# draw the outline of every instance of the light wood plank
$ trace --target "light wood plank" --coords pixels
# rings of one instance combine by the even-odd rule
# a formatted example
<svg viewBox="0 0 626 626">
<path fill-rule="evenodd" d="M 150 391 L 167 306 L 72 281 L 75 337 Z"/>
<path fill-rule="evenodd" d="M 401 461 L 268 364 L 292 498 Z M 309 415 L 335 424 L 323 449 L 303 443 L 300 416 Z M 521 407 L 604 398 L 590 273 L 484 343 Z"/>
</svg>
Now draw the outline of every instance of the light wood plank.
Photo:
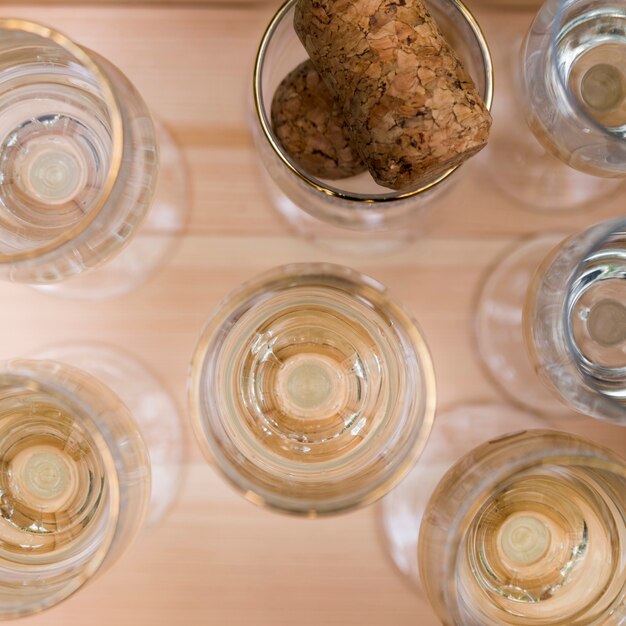
<svg viewBox="0 0 626 626">
<path fill-rule="evenodd" d="M 327 253 L 289 236 L 287 228 L 268 203 L 258 173 L 259 166 L 246 124 L 246 100 L 254 51 L 275 4 L 258 2 L 246 8 L 155 7 L 115 6 L 48 7 L 10 2 L 1 12 L 47 22 L 111 59 L 136 83 L 156 114 L 171 128 L 183 148 L 190 170 L 193 190 L 191 228 L 170 263 L 142 290 L 110 303 L 71 302 L 47 297 L 20 285 L 0 284 L 0 326 L 7 330 L 0 343 L 0 359 L 29 354 L 49 345 L 98 340 L 124 349 L 150 364 L 182 408 L 186 406 L 187 367 L 198 336 L 211 310 L 232 289 L 261 270 L 287 262 L 330 261 L 353 266 L 383 281 L 417 318 L 430 344 L 437 371 L 441 409 L 465 402 L 502 400 L 486 379 L 475 354 L 470 321 L 477 286 L 483 273 L 518 236 L 543 229 L 573 230 L 622 210 L 623 196 L 602 204 L 597 210 L 564 217 L 535 215 L 516 206 L 493 189 L 480 160 L 467 165 L 465 177 L 437 209 L 438 219 L 432 234 L 402 252 L 385 258 L 364 259 Z M 229 490 L 192 445 L 188 462 L 188 477 L 176 509 L 161 527 L 141 538 L 131 552 L 109 572 L 60 607 L 35 618 L 16 622 L 28 626 L 190 625 L 249 626 L 381 626 L 434 626 L 438 623 L 424 601 L 412 593 L 389 564 L 380 541 L 375 507 L 337 518 L 308 522 L 257 510 Z M 506 50 L 528 24 L 529 14 L 498 14 L 478 9 L 496 55 L 498 76 L 507 78 Z M 617 450 L 626 451 L 626 429 L 611 428 L 591 419 L 569 418 L 555 424 L 560 428 L 581 432 Z"/>
</svg>

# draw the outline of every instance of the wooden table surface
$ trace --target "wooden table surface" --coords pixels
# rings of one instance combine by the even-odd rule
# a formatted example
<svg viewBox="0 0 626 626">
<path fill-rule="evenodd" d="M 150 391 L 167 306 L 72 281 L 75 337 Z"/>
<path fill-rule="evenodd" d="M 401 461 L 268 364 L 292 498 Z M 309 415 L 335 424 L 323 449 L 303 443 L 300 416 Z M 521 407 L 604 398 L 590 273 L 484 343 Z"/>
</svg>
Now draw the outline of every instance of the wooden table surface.
<svg viewBox="0 0 626 626">
<path fill-rule="evenodd" d="M 623 211 L 625 193 L 589 210 L 563 216 L 534 214 L 512 203 L 493 188 L 481 159 L 465 166 L 466 176 L 438 208 L 437 225 L 428 236 L 394 256 L 367 260 L 327 253 L 293 237 L 269 204 L 259 179 L 259 167 L 246 124 L 246 98 L 254 49 L 276 3 L 259 2 L 248 5 L 64 7 L 4 4 L 1 14 L 44 21 L 111 59 L 127 73 L 182 146 L 191 172 L 192 200 L 190 229 L 170 263 L 147 285 L 131 295 L 105 303 L 77 303 L 47 297 L 18 284 L 0 284 L 0 324 L 4 330 L 0 358 L 23 355 L 50 344 L 96 339 L 128 350 L 152 366 L 185 411 L 187 366 L 197 338 L 210 311 L 232 288 L 259 271 L 287 262 L 325 260 L 351 265 L 385 282 L 417 317 L 432 349 L 438 380 L 439 407 L 483 400 L 502 400 L 479 366 L 470 330 L 471 305 L 481 276 L 506 248 L 522 235 L 548 229 L 569 232 Z M 187 477 L 178 505 L 160 527 L 141 536 L 130 552 L 110 570 L 64 604 L 40 616 L 20 621 L 26 626 L 195 625 L 236 626 L 380 626 L 434 626 L 438 622 L 425 602 L 412 592 L 388 562 L 379 537 L 375 507 L 330 519 L 306 522 L 258 509 L 241 499 L 206 465 L 192 442 L 187 467 Z M 502 14 L 477 7 L 477 13 L 494 50 L 499 94 L 508 90 L 505 56 L 531 21 L 528 13 Z M 623 453 L 626 449 L 626 431 L 587 418 L 561 419 L 557 426 L 584 434 Z"/>
</svg>

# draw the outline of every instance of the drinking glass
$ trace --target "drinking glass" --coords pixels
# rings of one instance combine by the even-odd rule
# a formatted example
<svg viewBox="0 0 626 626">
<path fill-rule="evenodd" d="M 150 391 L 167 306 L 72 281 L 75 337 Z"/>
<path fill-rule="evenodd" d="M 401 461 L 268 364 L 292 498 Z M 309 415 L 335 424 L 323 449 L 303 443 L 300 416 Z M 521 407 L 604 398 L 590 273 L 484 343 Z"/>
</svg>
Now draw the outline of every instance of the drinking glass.
<svg viewBox="0 0 626 626">
<path fill-rule="evenodd" d="M 163 127 L 153 123 L 144 101 L 121 71 L 97 54 L 82 47 L 51 28 L 24 20 L 0 19 L 0 275 L 6 279 L 31 284 L 56 294 L 85 298 L 113 297 L 132 289 L 145 280 L 164 261 L 183 226 L 186 208 L 185 176 L 180 153 Z"/>
<path fill-rule="evenodd" d="M 0 368 L 0 443 L 2 463 L 0 480 L 0 619 L 11 619 L 28 615 L 53 607 L 111 566 L 132 544 L 142 527 L 156 523 L 171 504 L 176 493 L 174 476 L 179 476 L 178 459 L 171 457 L 166 468 L 164 449 L 150 450 L 157 433 L 151 432 L 155 420 L 171 421 L 177 413 L 158 415 L 163 407 L 163 392 L 152 388 L 154 382 L 143 368 L 127 357 L 97 364 L 91 352 L 88 360 L 79 349 L 62 351 L 68 361 L 90 360 L 92 370 L 107 372 L 110 378 L 122 372 L 138 376 L 125 380 L 122 386 L 137 385 L 135 393 L 143 398 L 144 408 L 135 415 L 110 388 L 91 375 L 64 362 L 25 359 L 6 362 Z M 179 431 L 160 424 L 156 430 L 181 442 Z M 175 475 L 163 480 L 165 469 L 173 470 Z M 147 381 L 147 395 L 141 394 Z"/>
<path fill-rule="evenodd" d="M 547 0 L 538 12 L 522 46 L 521 58 L 514 58 L 514 97 L 502 111 L 500 123 L 496 123 L 489 149 L 492 178 L 502 191 L 523 204 L 545 211 L 561 211 L 576 208 L 592 209 L 602 197 L 615 193 L 622 184 L 626 169 L 626 0 Z"/>
<path fill-rule="evenodd" d="M 418 567 L 417 548 L 420 525 L 429 498 L 444 475 L 458 459 L 486 440 L 524 429 L 545 426 L 537 417 L 509 405 L 475 403 L 459 406 L 437 415 L 426 449 L 408 475 L 387 495 L 381 500 L 380 518 L 386 550 L 397 569 L 420 595 L 424 592 Z"/>
<path fill-rule="evenodd" d="M 201 336 L 191 365 L 190 400 L 194 431 L 207 459 L 215 464 L 227 480 L 251 502 L 286 512 L 312 517 L 353 509 L 373 502 L 395 485 L 414 463 L 425 446 L 434 417 L 435 384 L 430 355 L 421 334 L 412 318 L 388 296 L 386 289 L 374 279 L 344 267 L 325 264 L 298 264 L 280 267 L 258 277 L 231 294 L 213 314 Z"/>
<path fill-rule="evenodd" d="M 540 626 L 621 626 L 626 616 L 626 463 L 615 453 L 574 435 L 546 430 L 529 430 L 485 443 L 460 460 L 442 479 L 429 501 L 422 522 L 419 540 L 419 566 L 424 587 L 435 611 L 445 626 Z"/>
<path fill-rule="evenodd" d="M 63 344 L 38 351 L 32 358 L 53 361 L 69 365 L 91 375 L 112 390 L 129 410 L 147 448 L 150 460 L 152 489 L 146 527 L 153 527 L 159 524 L 175 503 L 184 477 L 184 464 L 186 453 L 186 437 L 179 408 L 158 377 L 141 361 L 120 349 L 98 343 L 82 342 L 78 344 Z"/>
<path fill-rule="evenodd" d="M 19 617 L 51 607 L 70 595 L 116 558 L 132 543 L 140 528 L 149 506 L 150 472 L 148 453 L 130 414 L 118 398 L 96 380 L 77 370 L 50 361 L 12 361 L 3 366 L 0 376 L 2 487 L 0 570 L 0 614 L 4 618 Z"/>
<path fill-rule="evenodd" d="M 252 127 L 254 141 L 263 167 L 262 172 L 272 203 L 297 233 L 330 247 L 358 253 L 386 252 L 411 239 L 424 230 L 429 219 L 428 209 L 449 187 L 449 183 L 459 178 L 458 167 L 411 190 L 393 192 L 376 184 L 368 172 L 337 182 L 314 178 L 301 169 L 282 148 L 272 129 L 270 112 L 275 91 L 287 74 L 308 57 L 293 28 L 295 0 L 288 0 L 271 21 L 261 41 L 254 69 Z M 487 105 L 491 107 L 493 95 L 493 76 L 491 56 L 483 34 L 473 16 L 459 0 L 427 0 L 426 5 L 465 65 Z"/>
<path fill-rule="evenodd" d="M 510 252 L 488 276 L 479 298 L 475 320 L 475 328 L 479 353 L 493 380 L 514 401 L 533 410 L 547 413 L 562 412 L 566 405 L 584 414 L 622 424 L 626 423 L 626 293 L 624 279 L 626 272 L 626 220 L 621 218 L 602 222 L 581 233 L 558 243 L 558 239 L 542 235 L 527 240 Z"/>
</svg>

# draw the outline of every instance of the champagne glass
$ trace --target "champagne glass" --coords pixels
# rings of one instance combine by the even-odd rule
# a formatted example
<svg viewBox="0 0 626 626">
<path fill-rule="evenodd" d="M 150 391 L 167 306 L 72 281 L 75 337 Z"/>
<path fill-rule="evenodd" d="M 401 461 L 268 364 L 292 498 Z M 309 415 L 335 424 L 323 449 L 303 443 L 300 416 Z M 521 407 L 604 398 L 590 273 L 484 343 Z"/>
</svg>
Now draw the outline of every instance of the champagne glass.
<svg viewBox="0 0 626 626">
<path fill-rule="evenodd" d="M 159 522 L 175 498 L 179 485 L 182 442 L 178 415 L 169 398 L 148 371 L 128 356 L 103 348 L 68 346 L 41 354 L 64 358 L 64 363 L 43 359 L 13 360 L 0 367 L 0 441 L 2 464 L 0 479 L 0 619 L 10 619 L 29 615 L 55 606 L 112 565 L 132 545 L 140 530 Z M 108 387 L 92 375 L 67 363 L 87 362 L 91 371 L 101 372 L 121 390 L 135 413 Z"/>
<path fill-rule="evenodd" d="M 626 33 L 626 0 L 547 0 L 538 12 L 522 46 L 521 58 L 514 59 L 514 98 L 502 111 L 500 122 L 495 124 L 490 150 L 491 179 L 508 195 L 525 205 L 544 211 L 562 211 L 574 208 L 592 209 L 600 199 L 618 191 L 626 174 Z"/>
<path fill-rule="evenodd" d="M 44 361 L 12 361 L 3 366 L 0 375 L 2 469 L 0 577 L 0 616 L 5 619 L 27 615 L 53 606 L 77 590 L 107 563 L 124 551 L 137 535 L 148 508 L 150 485 L 150 472 L 148 454 L 129 413 L 117 398 L 97 381 L 79 371 Z"/>
<path fill-rule="evenodd" d="M 134 356 L 105 344 L 82 342 L 78 344 L 70 343 L 49 347 L 36 353 L 32 358 L 55 361 L 78 369 L 96 378 L 114 392 L 130 412 L 149 454 L 152 490 L 146 526 L 150 528 L 159 524 L 173 506 L 180 491 L 184 476 L 183 470 L 186 453 L 186 437 L 179 409 L 175 401 L 154 373 Z"/>
<path fill-rule="evenodd" d="M 191 365 L 190 400 L 194 431 L 207 459 L 215 464 L 229 482 L 251 502 L 286 512 L 312 517 L 352 509 L 374 502 L 402 478 L 420 455 L 426 443 L 434 416 L 435 388 L 433 368 L 424 339 L 411 317 L 391 300 L 384 287 L 371 278 L 344 267 L 325 264 L 298 264 L 280 267 L 254 279 L 230 295 L 213 314 L 201 336 Z"/>
<path fill-rule="evenodd" d="M 626 220 L 618 219 L 602 222 L 558 245 L 554 238 L 543 235 L 529 239 L 511 251 L 487 278 L 478 301 L 475 324 L 479 353 L 491 376 L 501 390 L 518 403 L 534 410 L 549 413 L 562 412 L 566 405 L 584 414 L 622 424 L 626 423 L 626 349 L 626 292 L 623 284 L 626 267 Z"/>
<path fill-rule="evenodd" d="M 449 189 L 449 184 L 460 177 L 458 167 L 413 189 L 394 193 L 378 185 L 367 173 L 336 182 L 314 178 L 301 169 L 282 148 L 272 129 L 270 118 L 271 105 L 276 89 L 287 74 L 308 57 L 293 28 L 295 0 L 288 0 L 271 21 L 261 41 L 254 69 L 252 127 L 254 141 L 263 167 L 262 172 L 272 203 L 296 232 L 321 244 L 344 251 L 367 254 L 390 251 L 424 231 L 429 220 L 428 208 Z M 465 65 L 487 105 L 491 107 L 493 95 L 493 76 L 491 56 L 483 34 L 473 16 L 459 0 L 427 0 L 426 5 Z"/>
<path fill-rule="evenodd" d="M 104 298 L 127 292 L 146 280 L 166 258 L 183 226 L 186 209 L 186 181 L 180 153 L 164 128 L 153 122 L 144 101 L 121 71 L 94 52 L 85 49 L 51 28 L 25 20 L 2 19 L 0 53 L 0 276 L 13 281 L 28 283 L 55 294 L 85 298 Z"/>
<path fill-rule="evenodd" d="M 429 501 L 422 522 L 419 540 L 419 566 L 424 587 L 436 613 L 446 626 L 550 625 L 555 626 L 620 626 L 626 617 L 626 463 L 615 453 L 574 435 L 546 430 L 529 430 L 485 443 L 461 459 L 442 479 Z"/>
<path fill-rule="evenodd" d="M 426 449 L 409 473 L 380 503 L 379 516 L 385 548 L 397 570 L 409 583 L 414 591 L 422 596 L 424 590 L 418 567 L 417 550 L 420 525 L 428 501 L 439 482 L 456 461 L 486 440 L 529 428 L 538 428 L 544 425 L 537 417 L 509 405 L 474 403 L 454 407 L 437 416 Z"/>
</svg>

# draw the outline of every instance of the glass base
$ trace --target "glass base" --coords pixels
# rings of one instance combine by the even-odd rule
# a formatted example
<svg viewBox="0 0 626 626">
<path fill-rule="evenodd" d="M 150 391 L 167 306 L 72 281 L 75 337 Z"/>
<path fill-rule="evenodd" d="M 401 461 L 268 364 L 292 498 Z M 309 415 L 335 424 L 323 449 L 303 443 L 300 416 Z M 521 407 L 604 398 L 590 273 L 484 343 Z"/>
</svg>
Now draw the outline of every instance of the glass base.
<svg viewBox="0 0 626 626">
<path fill-rule="evenodd" d="M 406 478 L 388 495 L 382 500 L 379 510 L 386 550 L 395 566 L 410 584 L 415 591 L 423 595 L 418 564 L 417 551 L 420 524 L 424 511 L 432 493 L 444 475 L 456 461 L 477 446 L 502 435 L 532 428 L 545 428 L 546 424 L 536 417 L 513 407 L 504 405 L 477 404 L 458 407 L 436 417 L 428 444 L 418 462 Z"/>
<path fill-rule="evenodd" d="M 524 99 L 523 90 L 521 84 L 520 51 L 523 38 L 519 39 L 506 49 L 507 57 L 503 64 L 510 70 L 507 74 L 514 78 L 500 92 L 503 97 L 496 100 L 493 125 L 490 139 L 484 151 L 485 166 L 489 174 L 489 178 L 502 193 L 526 208 L 544 213 L 568 212 L 574 210 L 592 210 L 598 206 L 598 201 L 617 193 L 625 182 L 620 178 L 603 178 L 582 172 L 566 164 L 546 149 L 535 136 L 529 126 L 520 107 Z"/>
<path fill-rule="evenodd" d="M 512 199 L 534 210 L 556 213 L 580 209 L 592 210 L 598 206 L 600 201 L 617 193 L 624 182 L 620 179 L 603 178 L 590 175 L 572 168 L 547 151 L 533 136 L 527 125 L 525 128 L 527 136 L 522 139 L 516 134 L 505 137 L 494 137 L 490 143 L 489 161 L 493 164 L 497 164 L 497 171 L 493 171 L 493 179 L 500 191 Z"/>
<path fill-rule="evenodd" d="M 159 148 L 159 173 L 153 202 L 145 219 L 128 243 L 119 253 L 100 266 L 55 284 L 32 286 L 39 291 L 56 296 L 77 299 L 94 300 L 118 297 L 135 289 L 148 280 L 172 255 L 176 245 L 180 240 L 186 226 L 189 208 L 187 176 L 182 154 L 171 136 L 164 126 L 155 122 L 157 141 Z"/>
<path fill-rule="evenodd" d="M 415 225 L 407 224 L 404 228 L 384 229 L 384 225 L 373 222 L 368 230 L 357 230 L 321 221 L 305 211 L 284 194 L 267 172 L 263 170 L 262 177 L 274 207 L 289 224 L 294 233 L 333 253 L 357 256 L 380 256 L 389 255 L 401 250 L 429 232 L 432 227 L 432 218 L 429 206 L 421 206 L 417 212 Z M 447 182 L 424 195 L 428 204 L 438 199 L 452 187 Z"/>
<path fill-rule="evenodd" d="M 479 356 L 491 379 L 506 396 L 515 403 L 532 411 L 549 414 L 563 414 L 568 410 L 555 391 L 551 391 L 542 381 L 532 366 L 525 344 L 523 325 L 523 310 L 529 285 L 535 272 L 550 251 L 562 241 L 563 237 L 556 235 L 539 235 L 531 238 L 519 244 L 505 256 L 487 276 L 480 292 L 474 315 L 474 330 Z"/>
<path fill-rule="evenodd" d="M 150 505 L 145 527 L 152 527 L 159 523 L 175 503 L 182 483 L 185 452 L 185 438 L 181 417 L 174 401 L 151 372 L 144 365 L 122 352 L 104 345 L 92 344 L 56 346 L 39 352 L 32 358 L 58 361 L 80 369 L 92 375 L 115 392 L 128 408 L 139 429 L 150 456 L 152 480 Z"/>
</svg>

